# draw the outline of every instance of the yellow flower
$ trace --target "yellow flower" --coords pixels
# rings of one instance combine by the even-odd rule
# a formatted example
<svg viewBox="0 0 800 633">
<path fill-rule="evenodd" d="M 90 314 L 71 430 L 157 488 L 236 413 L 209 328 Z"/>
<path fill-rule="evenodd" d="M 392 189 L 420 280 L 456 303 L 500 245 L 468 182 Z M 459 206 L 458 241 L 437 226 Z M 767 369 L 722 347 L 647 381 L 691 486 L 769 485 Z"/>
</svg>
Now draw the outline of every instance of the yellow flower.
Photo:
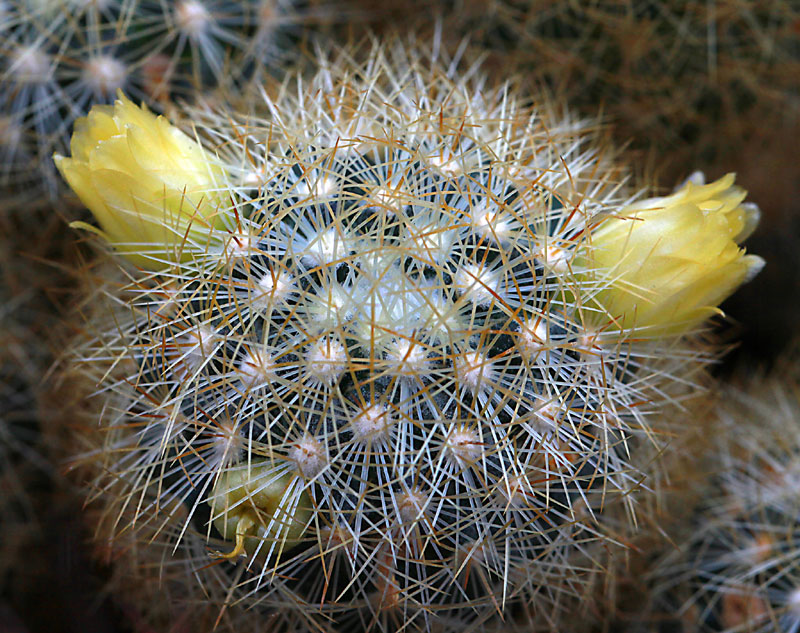
<svg viewBox="0 0 800 633">
<path fill-rule="evenodd" d="M 617 214 L 602 221 L 591 233 L 590 244 L 578 261 L 598 283 L 594 303 L 600 312 L 587 312 L 587 319 L 599 322 L 612 322 L 622 328 L 636 328 L 637 335 L 662 336 L 685 332 L 720 310 L 716 307 L 743 283 L 757 274 L 765 263 L 760 257 L 745 254 L 738 244 L 750 234 L 758 222 L 758 207 L 743 202 L 747 192 L 734 184 L 735 174 L 729 174 L 710 184 L 703 184 L 702 174 L 696 174 L 673 195 L 645 200 L 625 207 Z"/>
<path fill-rule="evenodd" d="M 145 268 L 160 269 L 172 262 L 189 260 L 192 242 L 203 248 L 213 228 L 221 225 L 221 209 L 225 208 L 224 196 L 225 172 L 201 146 L 162 117 L 135 105 L 120 92 L 114 106 L 95 105 L 87 116 L 77 120 L 71 142 L 72 158 L 56 155 L 54 159 L 59 171 L 99 223 L 102 231 L 80 222 L 72 224 L 100 234 L 130 260 Z"/>
</svg>

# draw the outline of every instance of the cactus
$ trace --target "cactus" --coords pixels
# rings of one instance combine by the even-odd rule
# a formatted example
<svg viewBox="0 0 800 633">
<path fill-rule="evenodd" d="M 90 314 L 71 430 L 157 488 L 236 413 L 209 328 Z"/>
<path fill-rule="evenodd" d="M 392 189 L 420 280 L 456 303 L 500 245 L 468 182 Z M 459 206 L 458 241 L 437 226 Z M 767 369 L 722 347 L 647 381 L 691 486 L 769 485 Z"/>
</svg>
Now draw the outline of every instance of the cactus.
<svg viewBox="0 0 800 633">
<path fill-rule="evenodd" d="M 800 400 L 798 401 L 796 356 L 789 355 L 769 376 L 749 379 L 746 383 L 727 387 L 713 424 L 715 443 L 704 455 L 705 470 L 713 474 L 698 491 L 699 500 L 689 517 L 671 531 L 674 539 L 681 546 L 660 557 L 649 572 L 652 600 L 650 621 L 667 620 L 658 614 L 668 614 L 687 631 L 718 632 L 792 632 L 800 630 L 800 537 L 797 530 L 800 507 L 798 497 Z"/>
<path fill-rule="evenodd" d="M 33 322 L 41 309 L 29 287 L 42 274 L 35 265 L 21 266 L 15 259 L 11 241 L 5 237 L 17 227 L 3 221 L 0 242 L 0 347 L 0 530 L 3 535 L 0 545 L 0 586 L 4 626 L 13 628 L 15 616 L 24 617 L 26 609 L 23 598 L 35 592 L 48 566 L 39 555 L 52 540 L 48 534 L 44 497 L 52 489 L 57 469 L 49 458 L 37 417 L 36 388 L 41 379 L 40 371 L 45 354 L 43 337 L 34 329 L 21 324 Z"/>
<path fill-rule="evenodd" d="M 603 512 L 618 504 L 632 518 L 641 484 L 657 466 L 637 457 L 637 446 L 657 446 L 676 429 L 661 415 L 666 406 L 686 405 L 699 389 L 696 377 L 713 355 L 698 338 L 702 318 L 762 263 L 736 246 L 756 217 L 730 179 L 649 202 L 630 188 L 593 122 L 576 120 L 544 102 L 531 105 L 511 85 L 492 85 L 479 69 L 397 43 L 317 58 L 315 74 L 294 76 L 242 99 L 245 106 L 190 109 L 191 136 L 204 146 L 187 151 L 184 141 L 164 145 L 161 160 L 142 142 L 165 123 L 125 102 L 91 113 L 74 137 L 71 158 L 57 157 L 58 166 L 97 218 L 112 250 L 87 272 L 84 333 L 65 359 L 65 373 L 94 390 L 93 405 L 81 411 L 72 463 L 84 475 L 102 542 L 129 539 L 177 553 L 202 579 L 213 573 L 220 616 L 245 605 L 254 619 L 276 617 L 341 630 L 432 630 L 479 626 L 518 598 L 540 613 L 557 607 L 559 592 L 578 593 L 583 572 L 595 564 L 591 544 L 620 545 Z M 692 239 L 679 222 L 664 235 L 670 248 L 646 247 L 661 208 L 714 224 L 736 264 L 731 269 L 680 255 Z M 703 316 L 677 317 L 673 306 L 682 296 Z M 104 133 L 112 121 L 130 140 L 122 145 Z M 659 281 L 643 289 L 642 265 Z M 633 253 L 649 248 L 656 254 L 640 262 Z M 206 196 L 196 197 L 197 182 L 206 182 Z M 629 250 L 615 239 L 627 229 Z"/>
<path fill-rule="evenodd" d="M 50 467 L 42 456 L 35 424 L 32 420 L 34 407 L 31 383 L 34 379 L 30 374 L 30 362 L 24 357 L 22 343 L 25 333 L 9 326 L 7 314 L 0 314 L 0 323 L 3 327 L 0 343 L 2 347 L 0 354 L 0 395 L 3 405 L 0 415 L 0 487 L 2 491 L 0 509 L 0 528 L 5 536 L 0 549 L 0 570 L 2 574 L 4 595 L 9 591 L 8 578 L 21 575 L 16 571 L 22 567 L 20 560 L 40 532 L 36 497 L 32 492 L 35 486 L 41 485 L 42 472 Z M 6 306 L 13 307 L 13 302 L 6 302 Z"/>
</svg>

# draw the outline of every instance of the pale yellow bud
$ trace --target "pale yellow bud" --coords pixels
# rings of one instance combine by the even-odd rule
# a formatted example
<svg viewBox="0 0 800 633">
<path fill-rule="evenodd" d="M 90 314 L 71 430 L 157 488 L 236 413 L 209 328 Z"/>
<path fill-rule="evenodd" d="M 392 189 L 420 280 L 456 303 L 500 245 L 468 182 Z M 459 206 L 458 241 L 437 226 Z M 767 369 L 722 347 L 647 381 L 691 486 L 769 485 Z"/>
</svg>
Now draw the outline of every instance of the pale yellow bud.
<svg viewBox="0 0 800 633">
<path fill-rule="evenodd" d="M 575 261 L 586 271 L 585 276 L 597 280 L 599 291 L 588 304 L 589 308 L 600 308 L 599 312 L 586 311 L 585 318 L 598 323 L 611 322 L 622 328 L 635 328 L 637 335 L 662 336 L 685 332 L 720 310 L 716 307 L 743 283 L 757 274 L 765 263 L 760 257 L 746 254 L 737 244 L 750 234 L 758 222 L 758 207 L 743 202 L 747 192 L 734 184 L 735 174 L 729 174 L 712 183 L 703 185 L 702 175 L 695 175 L 673 195 L 640 201 L 603 220 L 592 232 L 589 243 Z"/>
<path fill-rule="evenodd" d="M 276 473 L 273 463 L 252 464 L 222 473 L 214 487 L 210 500 L 213 523 L 226 540 L 235 540 L 235 549 L 222 557 L 233 558 L 257 551 L 267 554 L 275 547 L 277 552 L 291 548 L 301 541 L 310 520 L 312 506 L 307 492 L 302 488 L 303 482 L 294 471 L 282 474 Z"/>
<path fill-rule="evenodd" d="M 222 211 L 225 207 L 225 172 L 200 145 L 162 117 L 137 106 L 119 92 L 115 105 L 95 105 L 87 116 L 77 120 L 71 142 L 72 157 L 54 156 L 56 165 L 73 190 L 94 215 L 102 230 L 80 223 L 72 223 L 100 234 L 120 252 L 139 266 L 151 269 L 163 268 L 172 262 L 185 261 L 191 257 L 191 243 L 203 248 L 207 244 L 210 232 L 221 225 Z"/>
</svg>

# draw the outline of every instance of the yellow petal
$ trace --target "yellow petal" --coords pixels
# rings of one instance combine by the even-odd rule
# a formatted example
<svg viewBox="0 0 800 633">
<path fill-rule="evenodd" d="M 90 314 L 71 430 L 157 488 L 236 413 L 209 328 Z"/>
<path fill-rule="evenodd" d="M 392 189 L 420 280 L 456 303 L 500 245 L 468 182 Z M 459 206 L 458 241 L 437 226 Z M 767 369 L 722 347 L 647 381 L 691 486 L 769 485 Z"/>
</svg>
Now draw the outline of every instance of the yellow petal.
<svg viewBox="0 0 800 633">
<path fill-rule="evenodd" d="M 204 252 L 217 227 L 224 225 L 225 213 L 223 192 L 227 189 L 227 174 L 201 146 L 162 117 L 158 117 L 144 107 L 140 108 L 121 94 L 113 106 L 95 106 L 88 115 L 77 122 L 71 143 L 73 158 L 55 157 L 56 165 L 66 180 L 94 215 L 101 227 L 103 236 L 128 258 L 145 267 L 159 268 L 171 262 L 186 261 L 191 255 L 191 248 Z"/>
<path fill-rule="evenodd" d="M 696 325 L 718 310 L 717 306 L 742 283 L 752 277 L 763 262 L 745 255 L 736 240 L 750 232 L 757 221 L 757 208 L 745 206 L 743 202 L 746 192 L 733 184 L 735 175 L 729 174 L 707 186 L 690 181 L 671 196 L 640 201 L 621 210 L 616 217 L 606 217 L 591 234 L 590 241 L 574 262 L 585 271 L 582 277 L 594 279 L 601 286 L 588 303 L 599 308 L 599 312 L 589 314 L 588 319 L 607 319 L 620 326 L 655 336 L 678 334 Z"/>
</svg>

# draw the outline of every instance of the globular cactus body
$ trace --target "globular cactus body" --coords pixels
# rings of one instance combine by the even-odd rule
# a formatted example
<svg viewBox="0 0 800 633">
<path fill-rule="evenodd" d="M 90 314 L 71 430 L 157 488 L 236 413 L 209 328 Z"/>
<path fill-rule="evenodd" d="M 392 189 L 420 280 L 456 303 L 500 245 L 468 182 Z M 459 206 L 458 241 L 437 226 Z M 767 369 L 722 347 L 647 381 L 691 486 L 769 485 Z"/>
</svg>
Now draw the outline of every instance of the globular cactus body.
<svg viewBox="0 0 800 633">
<path fill-rule="evenodd" d="M 165 181 L 164 244 L 137 240 L 135 223 L 113 234 L 113 245 L 140 267 L 115 276 L 105 265 L 90 282 L 104 306 L 82 327 L 89 335 L 76 347 L 69 365 L 96 386 L 98 412 L 77 435 L 86 449 L 75 461 L 87 467 L 109 538 L 140 530 L 183 543 L 203 537 L 221 551 L 220 538 L 235 542 L 225 559 L 245 558 L 231 569 L 225 603 L 295 610 L 304 618 L 373 630 L 446 628 L 501 612 L 508 601 L 538 585 L 569 589 L 578 570 L 571 557 L 585 554 L 591 541 L 615 539 L 601 516 L 608 503 L 626 504 L 630 513 L 648 466 L 636 460 L 636 445 L 661 442 L 660 408 L 692 394 L 694 374 L 707 356 L 689 337 L 655 335 L 604 309 L 601 298 L 624 274 L 617 265 L 610 276 L 591 266 L 592 230 L 635 197 L 623 186 L 621 172 L 595 143 L 591 125 L 556 114 L 544 104 L 528 107 L 510 86 L 493 87 L 473 69 L 459 78 L 457 62 L 442 63 L 397 44 L 371 51 L 366 64 L 320 56 L 317 74 L 293 78 L 248 100 L 243 111 L 193 111 L 194 134 L 204 145 L 208 173 L 226 173 L 201 202 L 188 200 L 180 212 Z M 98 179 L 73 184 L 103 223 L 112 221 L 102 209 L 152 223 L 160 205 L 136 203 L 138 192 L 97 191 Z M 58 165 L 67 175 L 84 157 L 83 149 Z"/>
</svg>

